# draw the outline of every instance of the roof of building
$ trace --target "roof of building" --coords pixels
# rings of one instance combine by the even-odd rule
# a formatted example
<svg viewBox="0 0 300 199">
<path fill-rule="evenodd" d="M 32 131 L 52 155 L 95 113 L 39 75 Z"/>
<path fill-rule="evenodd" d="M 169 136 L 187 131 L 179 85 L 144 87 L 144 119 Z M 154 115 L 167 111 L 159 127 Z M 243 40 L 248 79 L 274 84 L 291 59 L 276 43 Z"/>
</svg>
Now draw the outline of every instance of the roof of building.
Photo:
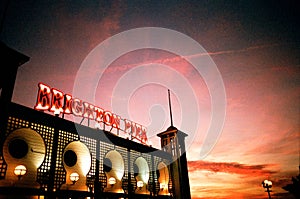
<svg viewBox="0 0 300 199">
<path fill-rule="evenodd" d="M 13 66 L 18 67 L 29 61 L 30 57 L 27 56 L 7 46 L 4 42 L 0 41 L 0 50 L 1 58 L 3 63 L 7 63 L 10 64 L 6 66 L 10 67 Z"/>
</svg>

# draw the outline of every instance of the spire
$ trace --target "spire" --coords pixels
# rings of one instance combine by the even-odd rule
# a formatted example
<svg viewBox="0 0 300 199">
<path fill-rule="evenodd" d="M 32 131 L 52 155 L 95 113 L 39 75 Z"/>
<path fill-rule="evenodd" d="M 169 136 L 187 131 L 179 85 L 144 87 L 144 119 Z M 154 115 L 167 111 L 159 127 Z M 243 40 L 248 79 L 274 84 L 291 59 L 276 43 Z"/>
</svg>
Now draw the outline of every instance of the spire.
<svg viewBox="0 0 300 199">
<path fill-rule="evenodd" d="M 169 104 L 170 118 L 171 122 L 171 126 L 173 126 L 173 120 L 172 115 L 171 102 L 170 94 L 170 90 L 168 88 L 168 96 Z"/>
</svg>

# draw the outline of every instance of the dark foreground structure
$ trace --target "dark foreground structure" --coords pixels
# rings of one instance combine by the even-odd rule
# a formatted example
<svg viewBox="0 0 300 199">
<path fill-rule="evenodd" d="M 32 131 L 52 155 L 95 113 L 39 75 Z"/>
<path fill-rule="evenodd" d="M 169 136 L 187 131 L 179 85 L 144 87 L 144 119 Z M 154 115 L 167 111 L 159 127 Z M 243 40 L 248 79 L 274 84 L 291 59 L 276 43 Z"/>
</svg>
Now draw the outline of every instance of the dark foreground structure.
<svg viewBox="0 0 300 199">
<path fill-rule="evenodd" d="M 1 89 L 0 104 L 0 199 L 5 198 L 125 198 L 167 198 L 190 199 L 190 191 L 184 140 L 187 135 L 171 125 L 166 131 L 158 134 L 161 139 L 161 150 L 123 138 L 109 131 L 89 127 L 66 120 L 60 117 L 25 107 L 11 102 L 14 85 L 18 67 L 29 61 L 28 57 L 16 51 L 1 43 L 1 58 L 6 67 L 1 67 L 1 73 L 0 85 Z"/>
</svg>

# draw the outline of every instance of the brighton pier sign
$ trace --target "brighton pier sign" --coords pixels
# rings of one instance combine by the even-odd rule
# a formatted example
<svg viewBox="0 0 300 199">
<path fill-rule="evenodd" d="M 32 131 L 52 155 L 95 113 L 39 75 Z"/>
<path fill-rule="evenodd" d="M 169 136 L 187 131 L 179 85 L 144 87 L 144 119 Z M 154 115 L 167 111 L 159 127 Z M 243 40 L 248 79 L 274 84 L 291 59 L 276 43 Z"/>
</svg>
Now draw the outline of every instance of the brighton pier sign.
<svg viewBox="0 0 300 199">
<path fill-rule="evenodd" d="M 141 125 L 126 119 L 124 119 L 117 115 L 109 111 L 103 109 L 90 103 L 83 101 L 77 98 L 73 98 L 71 94 L 65 94 L 61 91 L 57 89 L 49 87 L 49 86 L 43 83 L 38 83 L 38 92 L 36 105 L 34 107 L 35 110 L 44 111 L 49 111 L 59 115 L 60 113 L 67 114 L 72 114 L 79 117 L 86 118 L 89 120 L 93 120 L 100 124 L 101 123 L 116 129 L 122 131 L 132 140 L 136 139 L 143 144 L 147 144 L 148 142 L 146 132 L 146 128 Z"/>
</svg>

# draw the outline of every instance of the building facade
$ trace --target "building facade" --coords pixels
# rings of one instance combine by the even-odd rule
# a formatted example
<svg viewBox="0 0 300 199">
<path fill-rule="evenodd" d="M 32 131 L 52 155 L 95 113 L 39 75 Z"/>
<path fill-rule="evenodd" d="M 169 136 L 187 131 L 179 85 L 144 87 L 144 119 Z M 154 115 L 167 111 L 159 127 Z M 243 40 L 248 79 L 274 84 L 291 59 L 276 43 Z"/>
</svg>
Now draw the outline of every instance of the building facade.
<svg viewBox="0 0 300 199">
<path fill-rule="evenodd" d="M 184 140 L 186 135 L 171 125 L 166 131 L 158 134 L 161 139 L 162 149 L 157 149 L 147 145 L 135 142 L 127 138 L 123 138 L 105 129 L 93 128 L 66 120 L 56 115 L 52 115 L 16 104 L 11 101 L 14 83 L 18 67 L 30 60 L 28 57 L 12 49 L 1 43 L 1 55 L 4 60 L 3 63 L 7 63 L 7 67 L 1 69 L 0 128 L 0 198 L 171 198 L 186 199 L 190 198 L 190 191 Z"/>
</svg>

